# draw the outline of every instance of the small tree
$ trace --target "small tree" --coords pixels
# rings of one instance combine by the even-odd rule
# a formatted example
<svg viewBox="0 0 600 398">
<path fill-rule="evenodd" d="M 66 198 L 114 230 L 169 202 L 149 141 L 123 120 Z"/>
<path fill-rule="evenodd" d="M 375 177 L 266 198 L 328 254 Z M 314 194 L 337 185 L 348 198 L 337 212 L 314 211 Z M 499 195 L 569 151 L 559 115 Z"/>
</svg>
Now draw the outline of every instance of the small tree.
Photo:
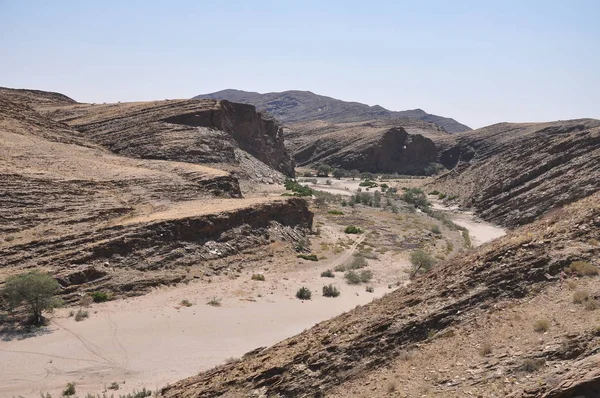
<svg viewBox="0 0 600 398">
<path fill-rule="evenodd" d="M 329 165 L 323 164 L 324 165 L 320 165 L 317 169 L 317 176 L 320 177 L 328 177 L 329 174 L 331 170 L 331 168 Z"/>
<path fill-rule="evenodd" d="M 345 176 L 345 172 L 344 171 L 339 169 L 335 169 L 332 174 L 333 177 L 339 180 L 340 179 Z"/>
<path fill-rule="evenodd" d="M 413 277 L 420 273 L 424 273 L 428 271 L 433 265 L 436 261 L 429 254 L 421 250 L 416 250 L 411 253 L 410 259 L 412 266 L 412 270 L 411 274 Z"/>
<path fill-rule="evenodd" d="M 9 304 L 14 307 L 25 301 L 30 307 L 32 318 L 33 325 L 39 325 L 43 324 L 43 319 L 42 312 L 51 308 L 54 304 L 53 297 L 57 292 L 59 288 L 58 282 L 48 274 L 44 274 L 37 271 L 31 271 L 31 272 L 19 275 L 9 277 L 6 282 L 4 292 L 8 299 Z"/>
</svg>

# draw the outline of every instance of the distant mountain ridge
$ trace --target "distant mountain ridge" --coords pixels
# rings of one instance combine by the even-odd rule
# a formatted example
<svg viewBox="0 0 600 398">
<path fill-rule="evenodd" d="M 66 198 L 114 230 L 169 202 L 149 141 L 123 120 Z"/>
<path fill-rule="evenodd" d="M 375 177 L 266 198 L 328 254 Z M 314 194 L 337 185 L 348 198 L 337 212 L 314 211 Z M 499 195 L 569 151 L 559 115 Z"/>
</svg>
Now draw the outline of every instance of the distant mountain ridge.
<svg viewBox="0 0 600 398">
<path fill-rule="evenodd" d="M 401 111 L 391 111 L 378 105 L 372 106 L 356 102 L 348 102 L 324 96 L 318 95 L 308 91 L 301 91 L 293 90 L 276 93 L 267 93 L 263 94 L 232 89 L 228 89 L 217 92 L 195 96 L 194 99 L 224 99 L 233 102 L 247 103 L 256 106 L 259 110 L 264 110 L 284 123 L 291 123 L 321 120 L 333 123 L 339 123 L 360 122 L 370 120 L 392 119 L 405 118 L 416 119 L 437 124 L 449 133 L 455 133 L 472 130 L 471 128 L 450 118 L 429 114 L 421 109 Z"/>
</svg>

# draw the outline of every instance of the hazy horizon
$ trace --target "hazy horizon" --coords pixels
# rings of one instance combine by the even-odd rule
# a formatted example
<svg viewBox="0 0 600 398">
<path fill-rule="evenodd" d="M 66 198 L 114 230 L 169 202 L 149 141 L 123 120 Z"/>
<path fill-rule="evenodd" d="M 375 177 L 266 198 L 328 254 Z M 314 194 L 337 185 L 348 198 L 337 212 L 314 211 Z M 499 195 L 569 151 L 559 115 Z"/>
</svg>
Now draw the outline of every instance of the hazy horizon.
<svg viewBox="0 0 600 398">
<path fill-rule="evenodd" d="M 82 102 L 108 102 L 186 98 L 230 88 L 261 93 L 300 90 L 348 101 L 376 105 L 395 111 L 419 108 L 436 115 L 452 118 L 473 128 L 501 122 L 535 122 L 583 118 L 600 118 L 600 92 L 599 55 L 600 28 L 595 21 L 600 5 L 592 1 L 574 1 L 567 4 L 551 4 L 540 1 L 509 1 L 491 5 L 474 1 L 405 3 L 348 1 L 287 3 L 266 1 L 251 2 L 233 1 L 223 4 L 187 1 L 166 2 L 106 1 L 99 3 L 68 1 L 57 3 L 0 1 L 0 46 L 7 55 L 0 65 L 0 86 L 56 91 Z"/>
</svg>

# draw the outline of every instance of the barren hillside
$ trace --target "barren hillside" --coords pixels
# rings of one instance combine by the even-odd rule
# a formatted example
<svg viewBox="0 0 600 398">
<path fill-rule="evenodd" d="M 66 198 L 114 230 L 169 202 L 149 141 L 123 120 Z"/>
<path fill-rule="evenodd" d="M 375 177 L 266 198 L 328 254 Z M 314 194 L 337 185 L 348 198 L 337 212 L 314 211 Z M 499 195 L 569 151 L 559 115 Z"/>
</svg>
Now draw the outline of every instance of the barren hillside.
<svg viewBox="0 0 600 398">
<path fill-rule="evenodd" d="M 331 123 L 345 123 L 387 119 L 409 118 L 437 124 L 449 133 L 472 130 L 467 126 L 452 119 L 426 113 L 425 111 L 418 109 L 396 112 L 388 110 L 380 106 L 370 106 L 355 102 L 347 102 L 305 91 L 287 91 L 279 93 L 270 93 L 262 94 L 230 89 L 209 94 L 199 95 L 193 98 L 204 99 L 223 99 L 235 102 L 252 104 L 259 109 L 264 110 L 286 124 L 319 120 Z"/>
<path fill-rule="evenodd" d="M 293 174 L 292 163 L 284 148 L 279 128 L 272 121 L 263 119 L 251 106 L 212 101 L 178 101 L 101 105 L 79 104 L 60 94 L 35 91 L 2 89 L 0 93 L 0 186 L 0 270 L 4 276 L 39 266 L 58 276 L 68 300 L 77 299 L 71 293 L 102 288 L 121 294 L 136 294 L 153 285 L 185 280 L 187 265 L 214 266 L 209 260 L 224 258 L 245 249 L 261 247 L 272 239 L 295 240 L 313 221 L 303 200 L 281 200 L 275 197 L 242 198 L 238 180 L 225 170 L 259 165 L 245 173 L 258 180 L 282 175 L 268 165 Z M 279 228 L 276 237 L 268 238 L 272 227 Z M 219 169 L 198 163 L 224 167 Z"/>
<path fill-rule="evenodd" d="M 456 168 L 436 180 L 432 185 L 442 191 L 459 196 L 463 204 L 474 207 L 484 219 L 512 227 L 531 222 L 549 210 L 588 196 L 600 190 L 600 121 L 592 119 L 583 119 L 545 123 L 525 123 L 519 124 L 503 123 L 456 135 L 457 144 L 443 152 L 447 156 L 460 162 Z"/>
<path fill-rule="evenodd" d="M 600 342 L 597 319 L 598 297 L 598 255 L 600 251 L 600 195 L 595 194 L 528 226 L 522 227 L 502 238 L 477 250 L 440 265 L 405 288 L 401 288 L 372 303 L 315 326 L 299 335 L 268 348 L 258 348 L 237 361 L 216 368 L 162 389 L 163 397 L 241 397 L 256 396 L 283 397 L 430 396 L 551 397 L 596 396 L 600 390 L 598 346 Z M 581 300 L 572 302 L 574 291 L 580 291 Z"/>
</svg>

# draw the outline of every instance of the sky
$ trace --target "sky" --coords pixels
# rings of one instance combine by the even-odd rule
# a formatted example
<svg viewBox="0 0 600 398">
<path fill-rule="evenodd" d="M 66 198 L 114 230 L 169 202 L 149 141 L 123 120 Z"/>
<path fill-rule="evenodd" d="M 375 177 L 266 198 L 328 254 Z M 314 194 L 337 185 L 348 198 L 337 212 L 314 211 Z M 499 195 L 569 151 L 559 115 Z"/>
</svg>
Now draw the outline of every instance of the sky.
<svg viewBox="0 0 600 398">
<path fill-rule="evenodd" d="M 600 119 L 600 0 L 409 1 L 298 1 L 180 0 L 129 1 L 0 0 L 0 86 L 62 92 L 80 102 L 109 102 L 185 98 L 229 88 L 261 92 L 304 90 L 344 100 L 382 106 L 391 110 L 422 109 L 429 113 L 453 118 L 474 128 L 501 122 L 549 121 L 588 117 Z"/>
</svg>

